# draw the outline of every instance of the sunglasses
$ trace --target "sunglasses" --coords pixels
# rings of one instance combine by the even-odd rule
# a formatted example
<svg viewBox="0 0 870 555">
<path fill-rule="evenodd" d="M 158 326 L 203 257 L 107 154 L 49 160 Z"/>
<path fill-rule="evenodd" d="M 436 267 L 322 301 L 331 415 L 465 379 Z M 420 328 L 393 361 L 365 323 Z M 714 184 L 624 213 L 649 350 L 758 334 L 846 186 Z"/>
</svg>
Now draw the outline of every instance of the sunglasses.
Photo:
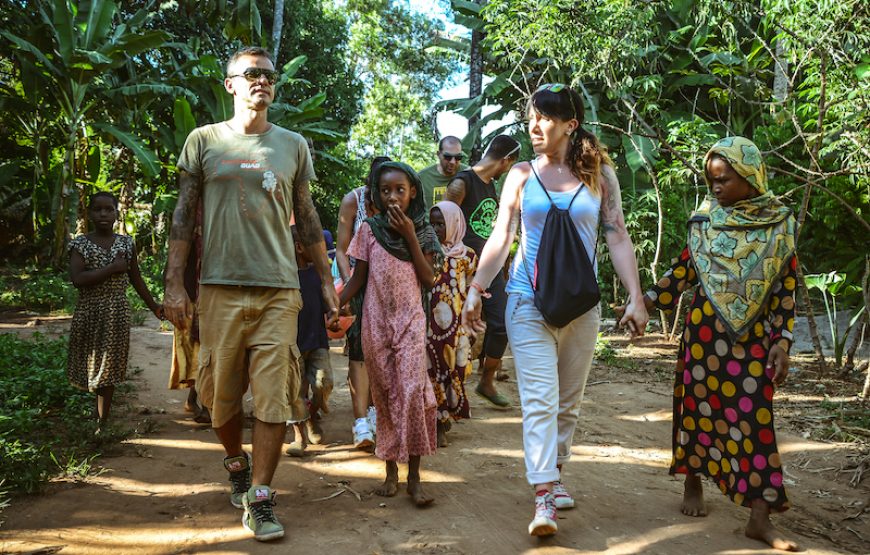
<svg viewBox="0 0 870 555">
<path fill-rule="evenodd" d="M 562 91 L 568 92 L 570 88 L 566 85 L 561 83 L 548 83 L 540 85 L 536 91 L 537 92 L 544 91 L 548 91 L 554 93 L 559 93 Z M 572 96 L 569 91 L 568 97 L 571 104 L 573 114 L 577 117 L 577 110 Z"/>
<path fill-rule="evenodd" d="M 448 153 L 442 153 L 441 155 L 447 160 L 455 160 L 459 161 L 463 160 L 465 154 L 461 153 L 454 154 Z"/>
<path fill-rule="evenodd" d="M 269 84 L 272 85 L 276 83 L 279 75 L 277 71 L 263 68 L 249 67 L 240 74 L 230 75 L 227 76 L 228 78 L 243 77 L 249 82 L 256 82 L 260 80 L 260 78 L 265 76 Z"/>
<path fill-rule="evenodd" d="M 567 85 L 559 83 L 549 83 L 540 85 L 535 92 L 547 90 L 554 93 L 558 93 L 568 88 Z"/>
<path fill-rule="evenodd" d="M 516 144 L 518 145 L 515 147 L 508 153 L 504 157 L 504 159 L 510 158 L 512 155 L 520 150 L 521 146 L 520 144 Z"/>
</svg>

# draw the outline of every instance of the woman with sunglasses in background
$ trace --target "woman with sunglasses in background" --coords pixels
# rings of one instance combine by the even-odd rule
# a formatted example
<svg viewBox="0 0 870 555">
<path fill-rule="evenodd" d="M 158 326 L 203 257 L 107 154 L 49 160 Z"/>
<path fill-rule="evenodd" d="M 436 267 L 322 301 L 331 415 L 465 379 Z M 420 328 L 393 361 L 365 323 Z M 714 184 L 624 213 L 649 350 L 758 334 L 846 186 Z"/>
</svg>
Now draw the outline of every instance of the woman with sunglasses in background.
<svg viewBox="0 0 870 555">
<path fill-rule="evenodd" d="M 504 264 L 520 221 L 522 228 L 520 248 L 511 267 L 506 312 L 507 332 L 515 360 L 523 417 L 523 438 L 527 480 L 535 489 L 535 515 L 528 528 L 532 536 L 547 536 L 557 532 L 556 510 L 574 507 L 574 500 L 562 483 L 561 466 L 569 460 L 581 401 L 594 352 L 601 310 L 597 305 L 560 328 L 547 322 L 535 304 L 535 291 L 531 277 L 550 205 L 568 212 L 584 247 L 575 254 L 591 258 L 593 272 L 598 230 L 601 224 L 614 267 L 630 296 L 621 324 L 626 324 L 634 336 L 642 334 L 648 320 L 639 283 L 636 259 L 624 222 L 619 185 L 610 159 L 593 134 L 581 128 L 584 112 L 581 96 L 563 84 L 541 86 L 532 96 L 527 110 L 529 135 L 537 158 L 529 163 L 519 163 L 511 169 L 504 184 L 496 224 L 481 253 L 480 262 L 463 310 L 463 322 L 478 332 L 482 331 L 481 298 Z"/>
</svg>

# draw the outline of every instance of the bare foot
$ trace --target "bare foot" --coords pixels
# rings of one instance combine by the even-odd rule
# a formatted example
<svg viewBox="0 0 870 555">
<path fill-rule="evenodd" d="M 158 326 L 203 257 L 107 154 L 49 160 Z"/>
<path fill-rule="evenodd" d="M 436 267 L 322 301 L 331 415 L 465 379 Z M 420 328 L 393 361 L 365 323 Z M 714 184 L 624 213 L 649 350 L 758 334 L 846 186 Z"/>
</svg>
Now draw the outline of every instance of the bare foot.
<svg viewBox="0 0 870 555">
<path fill-rule="evenodd" d="M 681 507 L 681 512 L 688 516 L 698 517 L 707 515 L 703 497 L 703 492 L 701 480 L 700 476 L 688 474 L 685 479 L 683 499 Z"/>
<path fill-rule="evenodd" d="M 380 496 L 389 497 L 396 496 L 398 489 L 398 468 L 396 462 L 392 461 L 386 461 L 386 477 L 384 482 L 380 487 L 375 489 L 374 493 Z"/>
<path fill-rule="evenodd" d="M 407 492 L 412 498 L 413 502 L 419 507 L 427 506 L 433 503 L 434 499 L 426 494 L 423 490 L 422 485 L 419 478 L 409 478 L 408 481 Z"/>
<path fill-rule="evenodd" d="M 441 422 L 437 422 L 437 446 L 440 448 L 445 448 L 449 445 L 446 433 L 447 433 L 447 427 Z"/>
<path fill-rule="evenodd" d="M 794 552 L 800 550 L 799 544 L 789 539 L 770 522 L 769 515 L 769 506 L 764 500 L 758 499 L 752 502 L 752 511 L 745 530 L 745 535 L 750 538 L 758 540 L 766 543 L 775 549 Z"/>
</svg>

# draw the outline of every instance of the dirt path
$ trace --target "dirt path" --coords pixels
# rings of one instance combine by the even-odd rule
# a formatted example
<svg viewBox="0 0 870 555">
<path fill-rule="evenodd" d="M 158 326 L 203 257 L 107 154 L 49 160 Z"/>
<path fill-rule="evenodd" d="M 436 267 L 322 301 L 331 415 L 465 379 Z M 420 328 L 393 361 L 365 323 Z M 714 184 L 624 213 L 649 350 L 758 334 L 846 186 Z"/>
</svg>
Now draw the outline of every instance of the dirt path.
<svg viewBox="0 0 870 555">
<path fill-rule="evenodd" d="M 405 494 L 386 500 L 369 493 L 382 477 L 383 465 L 372 456 L 352 449 L 346 358 L 332 348 L 337 387 L 324 426 L 329 445 L 310 447 L 304 459 L 281 458 L 274 485 L 279 490 L 277 513 L 288 532 L 283 542 L 258 544 L 240 526 L 241 513 L 228 503 L 221 448 L 211 431 L 194 425 L 182 410 L 185 392 L 166 390 L 171 337 L 152 321 L 131 331 L 131 366 L 144 370 L 134 378 L 138 395 L 131 415 L 155 422 L 155 431 L 125 443 L 120 455 L 99 460 L 107 471 L 80 484 L 56 483 L 45 494 L 16 499 L 0 518 L 0 553 L 259 553 L 276 552 L 348 554 L 389 553 L 557 554 L 566 553 L 750 554 L 776 553 L 741 535 L 747 511 L 733 505 L 713 485 L 705 485 L 710 517 L 696 520 L 679 514 L 681 483 L 668 476 L 670 421 L 670 389 L 667 371 L 674 348 L 652 338 L 628 351 L 638 365 L 632 370 L 596 365 L 590 378 L 571 463 L 565 466 L 565 483 L 577 495 L 578 508 L 560 513 L 558 536 L 541 542 L 526 535 L 533 500 L 523 474 L 520 410 L 496 411 L 472 399 L 474 419 L 454 425 L 451 446 L 425 461 L 424 478 L 437 503 L 425 511 L 414 508 Z M 774 519 L 814 554 L 870 553 L 868 514 L 849 519 L 869 504 L 867 481 L 855 489 L 822 468 L 839 468 L 847 449 L 785 433 L 779 435 L 794 509 Z M 64 332 L 64 322 L 40 325 L 42 331 Z M 363 495 L 359 501 L 350 489 L 333 498 L 345 485 Z M 516 385 L 502 386 L 517 400 Z"/>
</svg>

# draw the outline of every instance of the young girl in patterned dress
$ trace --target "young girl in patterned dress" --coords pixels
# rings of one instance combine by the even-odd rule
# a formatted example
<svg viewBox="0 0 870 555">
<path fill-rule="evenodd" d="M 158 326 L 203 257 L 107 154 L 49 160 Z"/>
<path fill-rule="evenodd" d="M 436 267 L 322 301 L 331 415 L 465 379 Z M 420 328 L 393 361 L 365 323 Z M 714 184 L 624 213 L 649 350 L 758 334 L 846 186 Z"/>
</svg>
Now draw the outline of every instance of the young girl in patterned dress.
<svg viewBox="0 0 870 555">
<path fill-rule="evenodd" d="M 141 276 L 138 266 L 136 249 L 131 237 L 115 234 L 113 228 L 117 218 L 118 200 L 109 192 L 98 192 L 90 197 L 88 215 L 96 231 L 75 238 L 69 243 L 71 281 L 79 293 L 70 333 L 67 370 L 69 379 L 74 386 L 96 393 L 97 433 L 103 428 L 108 418 L 115 386 L 125 380 L 129 347 L 130 309 L 125 290 L 130 283 L 155 316 L 162 319 L 162 307 L 155 302 Z"/>
<path fill-rule="evenodd" d="M 774 432 L 772 402 L 775 386 L 781 385 L 787 377 L 795 307 L 794 296 L 796 282 L 795 221 L 792 212 L 767 191 L 766 171 L 758 147 L 745 137 L 731 137 L 718 141 L 705 157 L 705 178 L 712 194 L 690 218 L 688 244 L 675 264 L 645 296 L 647 308 L 673 309 L 681 293 L 688 287 L 699 285 L 687 314 L 676 373 L 673 426 L 673 457 L 670 474 L 686 474 L 682 513 L 692 516 L 706 516 L 700 477 L 708 476 L 736 503 L 752 509 L 745 535 L 786 551 L 798 548 L 771 524 L 768 514 L 786 510 L 789 505 L 783 486 L 783 470 Z"/>
<path fill-rule="evenodd" d="M 362 345 L 374 404 L 377 411 L 375 455 L 386 462 L 386 480 L 374 493 L 392 497 L 398 490 L 398 462 L 409 462 L 407 493 L 418 506 L 429 505 L 433 500 L 422 489 L 419 472 L 421 456 L 434 454 L 436 446 L 435 416 L 436 402 L 426 370 L 426 324 L 421 287 L 429 289 L 435 280 L 434 267 L 439 266 L 441 249 L 434 231 L 427 220 L 419 177 L 409 166 L 396 162 L 386 162 L 374 171 L 372 199 L 378 211 L 360 226 L 347 251 L 356 261 L 352 276 L 341 293 L 340 300 L 343 306 L 365 285 L 366 290 L 362 315 Z"/>
<path fill-rule="evenodd" d="M 427 337 L 428 368 L 438 406 L 437 413 L 437 437 L 438 447 L 448 447 L 446 433 L 450 430 L 451 419 L 469 418 L 469 407 L 465 389 L 465 379 L 472 373 L 471 346 L 468 335 L 461 324 L 461 311 L 476 268 L 477 258 L 473 250 L 464 246 L 463 239 L 466 232 L 466 223 L 459 205 L 449 201 L 443 201 L 434 205 L 430 211 L 430 222 L 444 250 L 445 256 L 435 280 L 429 306 L 429 322 Z"/>
</svg>

